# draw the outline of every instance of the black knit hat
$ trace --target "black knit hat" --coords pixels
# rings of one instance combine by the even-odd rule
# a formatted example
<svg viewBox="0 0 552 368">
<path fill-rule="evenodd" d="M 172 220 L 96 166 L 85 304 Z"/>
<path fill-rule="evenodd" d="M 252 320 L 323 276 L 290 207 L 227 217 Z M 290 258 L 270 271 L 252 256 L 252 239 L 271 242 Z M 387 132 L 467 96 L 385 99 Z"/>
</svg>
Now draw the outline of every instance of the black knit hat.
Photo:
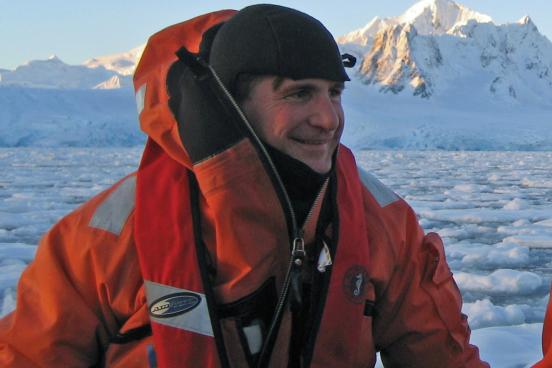
<svg viewBox="0 0 552 368">
<path fill-rule="evenodd" d="M 332 35 L 318 20 L 297 10 L 277 5 L 262 4 L 245 7 L 217 30 L 210 49 L 209 62 L 229 90 L 233 91 L 237 76 L 242 73 L 265 75 L 276 75 L 293 79 L 318 78 L 336 81 L 348 81 L 349 77 L 345 71 L 342 59 L 337 45 Z"/>
</svg>

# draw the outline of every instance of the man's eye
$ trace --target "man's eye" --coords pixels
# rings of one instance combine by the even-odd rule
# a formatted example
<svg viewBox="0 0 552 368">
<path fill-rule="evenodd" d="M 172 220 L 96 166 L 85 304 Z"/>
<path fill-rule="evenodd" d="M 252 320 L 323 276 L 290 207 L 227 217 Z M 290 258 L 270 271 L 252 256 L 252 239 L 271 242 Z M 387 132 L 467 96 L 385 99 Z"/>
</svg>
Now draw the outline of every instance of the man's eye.
<svg viewBox="0 0 552 368">
<path fill-rule="evenodd" d="M 342 93 L 343 93 L 343 89 L 339 88 L 335 88 L 330 90 L 330 95 L 331 97 L 335 97 L 337 98 L 341 97 Z"/>
<path fill-rule="evenodd" d="M 304 89 L 300 90 L 298 90 L 286 96 L 287 99 L 304 100 L 309 98 L 311 94 L 311 91 Z"/>
</svg>

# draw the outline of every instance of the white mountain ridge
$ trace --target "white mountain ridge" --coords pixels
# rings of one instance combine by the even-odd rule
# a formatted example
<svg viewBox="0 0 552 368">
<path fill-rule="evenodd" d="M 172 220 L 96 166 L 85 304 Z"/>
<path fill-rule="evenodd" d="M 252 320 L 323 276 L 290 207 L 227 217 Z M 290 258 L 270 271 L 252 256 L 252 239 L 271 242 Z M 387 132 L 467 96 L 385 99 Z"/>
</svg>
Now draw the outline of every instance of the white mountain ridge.
<svg viewBox="0 0 552 368">
<path fill-rule="evenodd" d="M 370 48 L 375 37 L 378 32 L 392 26 L 403 24 L 409 24 L 415 27 L 419 34 L 445 34 L 455 26 L 467 23 L 470 20 L 475 20 L 481 23 L 492 22 L 491 17 L 474 11 L 448 0 L 422 0 L 409 8 L 406 12 L 401 15 L 396 17 L 386 18 L 375 17 L 364 27 L 337 38 L 338 43 L 343 44 L 353 44 L 362 46 L 365 48 Z"/>
<path fill-rule="evenodd" d="M 377 86 L 382 92 L 400 93 L 404 90 L 416 95 L 427 98 L 435 94 L 448 95 L 468 80 L 476 81 L 470 89 L 476 89 L 478 98 L 484 97 L 516 103 L 552 104 L 552 43 L 540 33 L 530 18 L 526 16 L 516 23 L 500 25 L 495 25 L 490 18 L 448 0 L 423 0 L 412 7 L 402 16 L 386 19 L 375 18 L 366 27 L 338 38 L 343 49 L 356 55 L 360 60 L 357 75 L 364 83 Z M 474 91 L 466 91 L 472 98 Z"/>
<path fill-rule="evenodd" d="M 132 75 L 145 46 L 141 45 L 127 52 L 93 58 L 86 61 L 81 65 L 73 65 L 67 64 L 54 55 L 45 60 L 34 60 L 20 66 L 14 70 L 0 69 L 0 86 L 7 85 L 35 88 L 70 89 L 110 89 L 132 87 Z"/>
<path fill-rule="evenodd" d="M 92 68 L 102 67 L 108 70 L 114 71 L 123 76 L 131 76 L 145 48 L 145 43 L 127 52 L 110 55 L 101 56 L 90 59 L 84 62 L 83 65 Z"/>
<path fill-rule="evenodd" d="M 12 147 L 93 146 L 125 146 L 142 145 L 145 139 L 144 135 L 139 129 L 132 86 L 132 74 L 145 46 L 141 46 L 124 53 L 99 57 L 88 60 L 82 65 L 70 65 L 63 62 L 56 56 L 52 56 L 45 60 L 34 60 L 18 67 L 14 70 L 0 69 L 0 147 Z"/>
<path fill-rule="evenodd" d="M 106 68 L 102 65 L 91 67 L 83 65 L 70 65 L 65 63 L 54 55 L 45 60 L 34 60 L 17 67 L 15 70 L 4 70 L 0 71 L 0 86 L 20 86 L 32 88 L 61 89 L 84 89 L 107 88 L 116 88 L 127 87 L 131 85 L 131 77 Z"/>
</svg>

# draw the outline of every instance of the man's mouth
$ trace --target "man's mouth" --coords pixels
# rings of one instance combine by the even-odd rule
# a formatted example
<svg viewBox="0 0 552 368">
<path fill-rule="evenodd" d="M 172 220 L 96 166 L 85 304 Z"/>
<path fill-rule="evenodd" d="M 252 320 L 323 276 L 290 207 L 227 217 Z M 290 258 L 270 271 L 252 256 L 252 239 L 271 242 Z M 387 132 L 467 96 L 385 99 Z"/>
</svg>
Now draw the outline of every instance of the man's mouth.
<svg viewBox="0 0 552 368">
<path fill-rule="evenodd" d="M 293 140 L 302 144 L 309 145 L 317 146 L 318 145 L 323 145 L 327 143 L 328 143 L 328 139 L 306 139 L 296 138 L 292 138 Z"/>
</svg>

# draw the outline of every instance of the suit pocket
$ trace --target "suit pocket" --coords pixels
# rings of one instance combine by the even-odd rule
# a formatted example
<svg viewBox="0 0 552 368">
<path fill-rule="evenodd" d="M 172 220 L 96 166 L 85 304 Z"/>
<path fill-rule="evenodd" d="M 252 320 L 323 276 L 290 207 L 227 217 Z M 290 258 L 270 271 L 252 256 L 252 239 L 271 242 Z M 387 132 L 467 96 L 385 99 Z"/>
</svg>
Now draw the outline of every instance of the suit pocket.
<svg viewBox="0 0 552 368">
<path fill-rule="evenodd" d="M 271 277 L 261 285 L 261 287 L 252 293 L 231 303 L 220 305 L 217 308 L 224 334 L 224 338 L 228 353 L 233 366 L 253 366 L 260 352 L 270 324 L 272 319 L 277 301 L 277 295 L 275 283 L 275 278 Z"/>
</svg>

